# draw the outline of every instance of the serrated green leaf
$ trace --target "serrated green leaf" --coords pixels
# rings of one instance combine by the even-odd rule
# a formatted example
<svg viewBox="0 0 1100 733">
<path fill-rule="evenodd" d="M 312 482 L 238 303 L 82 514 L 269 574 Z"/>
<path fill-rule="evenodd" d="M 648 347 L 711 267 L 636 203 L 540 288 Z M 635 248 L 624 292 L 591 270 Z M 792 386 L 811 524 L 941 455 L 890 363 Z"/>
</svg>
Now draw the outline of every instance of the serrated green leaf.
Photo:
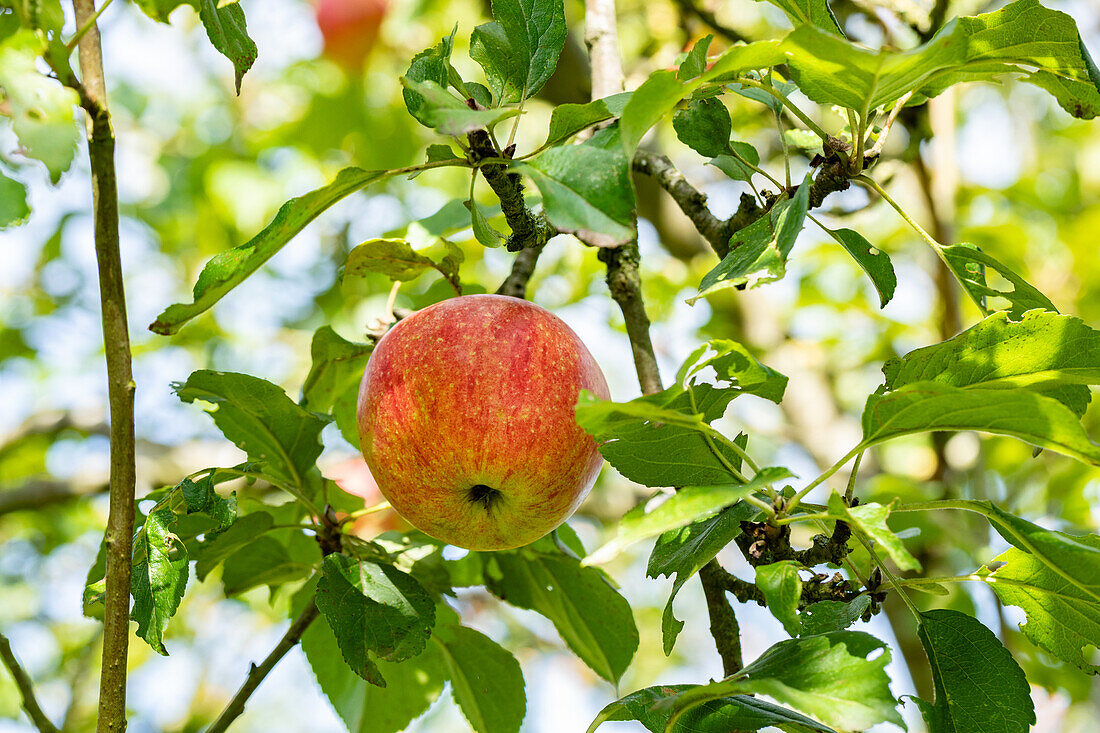
<svg viewBox="0 0 1100 733">
<path fill-rule="evenodd" d="M 45 49 L 43 42 L 33 30 L 21 29 L 0 42 L 0 99 L 6 108 L 5 115 L 12 120 L 12 127 L 24 154 L 41 162 L 46 166 L 52 182 L 57 183 L 62 175 L 70 166 L 74 157 L 79 133 L 74 116 L 74 109 L 79 101 L 75 92 L 41 73 L 36 69 L 36 59 Z"/>
<path fill-rule="evenodd" d="M 777 280 L 785 275 L 787 257 L 804 225 L 809 201 L 810 173 L 806 177 L 793 197 L 780 199 L 769 212 L 734 234 L 729 243 L 729 252 L 718 265 L 705 275 L 700 284 L 698 294 L 686 300 L 690 304 L 716 291 L 733 287 L 752 287 Z"/>
<path fill-rule="evenodd" d="M 677 70 L 677 80 L 684 81 L 699 76 L 705 72 L 708 52 L 713 39 L 713 34 L 707 34 L 696 41 L 680 63 Z"/>
<path fill-rule="evenodd" d="M 583 561 L 585 565 L 601 564 L 612 559 L 629 545 L 713 515 L 751 493 L 791 476 L 786 468 L 765 467 L 747 483 L 718 486 L 688 486 L 678 491 L 648 513 L 634 511 L 627 513 L 620 522 L 617 534 L 614 538 L 590 554 Z"/>
<path fill-rule="evenodd" d="M 782 10 L 796 27 L 805 23 L 811 25 L 833 34 L 844 35 L 829 5 L 828 0 L 765 0 Z"/>
<path fill-rule="evenodd" d="M 595 124 L 621 115 L 625 105 L 631 96 L 631 92 L 624 92 L 582 104 L 569 103 L 559 105 L 552 110 L 546 142 L 540 147 L 548 148 L 563 142 L 579 132 Z"/>
<path fill-rule="evenodd" d="M 870 51 L 808 24 L 794 29 L 784 41 L 793 78 L 809 98 L 822 104 L 835 104 L 862 112 L 888 105 L 912 90 L 931 97 L 957 82 L 990 80 L 1003 73 L 1017 73 L 1053 93 L 1065 110 L 1078 117 L 1090 119 L 1100 112 L 1100 76 L 1084 48 L 1077 27 L 1069 15 L 1042 7 L 1037 0 L 1018 0 L 1000 10 L 976 16 L 959 18 L 945 26 L 926 44 L 905 52 Z"/>
<path fill-rule="evenodd" d="M 411 721 L 424 713 L 442 692 L 445 679 L 445 664 L 440 648 L 430 643 L 419 655 L 399 663 L 374 660 L 386 684 L 385 688 L 368 683 L 355 673 L 344 660 L 334 635 L 323 615 L 313 622 L 303 635 L 301 645 L 320 688 L 351 733 L 398 733 L 406 729 Z"/>
<path fill-rule="evenodd" d="M 395 567 L 356 560 L 345 555 L 336 554 L 325 557 L 323 564 L 323 573 L 317 584 L 316 603 L 334 633 L 345 660 L 356 673 L 372 684 L 379 684 L 380 674 L 372 658 L 376 657 L 397 663 L 423 652 L 435 621 L 435 606 L 433 600 L 412 576 Z"/>
<path fill-rule="evenodd" d="M 530 163 L 522 166 L 523 172 L 530 176 L 542 194 L 544 211 L 550 222 L 562 232 L 573 233 L 590 243 L 603 247 L 616 247 L 636 238 L 633 189 L 630 184 L 630 161 L 616 145 L 612 150 L 591 144 L 559 146 L 546 150 Z"/>
<path fill-rule="evenodd" d="M 207 262 L 194 286 L 192 303 L 170 305 L 149 327 L 150 331 L 163 335 L 173 335 L 188 321 L 207 310 L 259 268 L 316 217 L 343 198 L 371 183 L 390 176 L 389 171 L 367 171 L 357 168 L 345 168 L 339 172 L 332 183 L 289 201 L 282 206 L 270 224 L 262 231 L 246 243 L 217 255 Z"/>
<path fill-rule="evenodd" d="M 905 548 L 901 540 L 889 527 L 886 521 L 890 512 L 889 507 L 874 503 L 860 504 L 854 507 L 847 506 L 840 495 L 834 492 L 828 499 L 828 511 L 834 516 L 843 517 L 854 530 L 858 531 L 872 539 L 895 563 L 902 571 L 921 570 L 921 564 Z"/>
<path fill-rule="evenodd" d="M 673 702 L 671 719 L 665 730 L 671 731 L 679 720 L 697 705 L 739 693 L 763 694 L 796 708 L 840 730 L 861 730 L 882 722 L 903 723 L 889 689 L 889 678 L 884 670 L 890 659 L 889 651 L 881 641 L 865 633 L 845 631 L 778 642 L 732 678 L 693 688 L 679 695 Z M 881 650 L 872 660 L 867 657 Z"/>
<path fill-rule="evenodd" d="M 195 570 L 198 581 L 204 581 L 208 574 L 230 555 L 251 542 L 271 528 L 275 522 L 268 512 L 259 511 L 250 513 L 238 518 L 227 530 L 210 538 L 205 538 L 198 543 L 194 558 L 196 562 Z"/>
<path fill-rule="evenodd" d="M 233 524 L 236 518 L 236 498 L 232 493 L 228 499 L 219 495 L 215 489 L 215 471 L 195 480 L 186 478 L 176 487 L 181 492 L 185 502 L 185 511 L 187 515 L 199 513 L 207 516 L 215 521 L 217 527 L 210 533 L 214 535 L 225 530 Z"/>
<path fill-rule="evenodd" d="M 190 403 L 196 399 L 215 404 L 208 412 L 223 435 L 248 454 L 250 461 L 263 463 L 266 473 L 286 481 L 301 490 L 310 484 L 316 472 L 315 462 L 321 451 L 320 433 L 327 421 L 295 404 L 282 389 L 264 380 L 245 374 L 201 370 L 191 374 L 186 382 L 174 384 L 174 389 L 181 400 Z"/>
<path fill-rule="evenodd" d="M 714 158 L 707 163 L 716 167 L 732 179 L 748 182 L 756 172 L 752 167 L 759 164 L 759 154 L 754 147 L 746 143 L 730 140 L 729 145 L 733 154 L 728 155 L 724 154 Z"/>
<path fill-rule="evenodd" d="M 827 600 L 814 603 L 803 609 L 800 615 L 801 631 L 801 636 L 809 636 L 845 630 L 858 620 L 870 605 L 871 601 L 870 597 L 866 595 L 861 595 L 848 602 Z"/>
<path fill-rule="evenodd" d="M 713 158 L 726 154 L 729 150 L 732 125 L 730 114 L 724 103 L 719 98 L 712 97 L 690 102 L 687 107 L 676 112 L 673 117 L 673 126 L 679 140 L 704 157 Z"/>
<path fill-rule="evenodd" d="M 763 592 L 768 609 L 776 619 L 780 621 L 787 633 L 793 637 L 801 634 L 801 626 L 798 609 L 801 598 L 802 581 L 798 573 L 799 564 L 793 561 L 783 561 L 756 567 L 755 585 Z"/>
<path fill-rule="evenodd" d="M 442 135 L 462 136 L 472 131 L 490 126 L 502 120 L 515 115 L 517 111 L 502 111 L 498 109 L 474 109 L 452 95 L 442 86 L 431 80 L 417 81 L 403 77 L 401 81 L 404 87 L 418 95 L 421 101 L 417 114 L 420 121 L 428 127 L 435 129 Z"/>
<path fill-rule="evenodd" d="M 577 559 L 562 554 L 554 555 L 524 551 L 493 553 L 490 557 L 500 574 L 492 573 L 486 579 L 489 589 L 498 597 L 513 605 L 537 611 L 551 621 L 571 650 L 596 673 L 613 684 L 617 683 L 629 665 L 638 645 L 638 633 L 629 604 L 607 581 L 601 572 L 595 569 L 582 567 Z"/>
<path fill-rule="evenodd" d="M 741 533 L 740 522 L 751 519 L 758 511 L 746 502 L 739 502 L 714 516 L 662 534 L 658 539 L 650 556 L 647 568 L 647 577 L 657 578 L 663 575 L 675 578 L 662 618 L 663 649 L 666 656 L 670 654 L 685 623 L 674 616 L 673 602 L 683 585 Z"/>
<path fill-rule="evenodd" d="M 836 733 L 834 730 L 800 714 L 761 699 L 745 695 L 735 695 L 705 702 L 689 710 L 671 729 L 671 733 L 699 733 L 703 731 L 745 731 L 776 727 L 788 733 Z M 694 685 L 665 685 L 638 690 L 604 707 L 588 729 L 588 733 L 593 733 L 603 722 L 636 720 L 653 733 L 663 733 L 672 714 L 671 703 L 675 697 L 692 689 Z"/>
<path fill-rule="evenodd" d="M 457 23 L 448 36 L 442 38 L 438 44 L 422 51 L 413 58 L 405 75 L 406 79 L 416 82 L 432 81 L 441 88 L 446 89 L 449 83 L 451 70 L 450 58 L 457 29 Z M 402 91 L 406 108 L 412 116 L 426 126 L 430 126 L 423 115 L 427 103 L 423 96 L 406 84 Z"/>
<path fill-rule="evenodd" d="M 567 34 L 563 0 L 492 0 L 493 22 L 476 27 L 471 36 L 470 57 L 481 65 L 485 72 L 491 89 L 499 104 L 509 104 L 523 101 L 538 92 L 554 72 Z"/>
<path fill-rule="evenodd" d="M 967 733 L 980 730 L 984 733 L 1027 733 L 1036 719 L 1029 686 L 1023 672 L 995 635 L 974 617 L 948 609 L 939 609 L 920 614 L 919 637 L 929 658 L 935 691 L 935 703 L 919 706 L 932 733 Z"/>
<path fill-rule="evenodd" d="M 266 534 L 233 551 L 223 562 L 222 579 L 224 593 L 229 597 L 257 587 L 266 586 L 274 588 L 283 584 L 307 578 L 317 567 L 321 554 L 316 542 L 297 530 Z"/>
<path fill-rule="evenodd" d="M 1004 605 L 1018 606 L 1026 613 L 1027 621 L 1019 627 L 1032 642 L 1059 658 L 1091 674 L 1100 674 L 1100 666 L 1090 662 L 1084 653 L 1089 647 L 1100 648 L 1100 583 L 1089 581 L 1095 578 L 1100 562 L 1092 556 L 1100 556 L 1100 537 L 1095 535 L 1071 536 L 1050 532 L 1056 537 L 1065 541 L 1075 548 L 1071 556 L 1061 554 L 1050 559 L 1055 562 L 1074 561 L 1072 566 L 1056 567 L 1039 554 L 1011 548 L 996 558 L 1001 565 L 992 571 L 983 569 L 980 573 Z"/>
<path fill-rule="evenodd" d="M 257 57 L 257 48 L 255 42 L 248 36 L 244 12 L 239 2 L 223 3 L 219 4 L 216 0 L 200 0 L 199 9 L 200 19 L 213 46 L 233 63 L 235 72 L 235 88 L 239 96 L 244 74 L 251 68 Z"/>
<path fill-rule="evenodd" d="M 1100 465 L 1100 447 L 1091 441 L 1074 413 L 1057 400 L 1023 389 L 963 389 L 932 382 L 916 382 L 882 395 L 870 395 L 863 413 L 864 448 L 899 436 L 929 431 L 948 430 L 954 431 L 973 430 L 1011 436 L 1043 448 L 1048 448 L 1093 465 Z"/>
<path fill-rule="evenodd" d="M 1006 312 L 996 313 L 949 340 L 913 351 L 884 365 L 885 387 L 888 391 L 916 381 L 930 381 L 965 388 L 1025 388 L 1063 401 L 1080 416 L 1092 397 L 1086 385 L 1100 384 L 1100 334 L 1078 318 L 1040 310 L 1026 312 L 1019 321 L 1012 321 Z"/>
<path fill-rule="evenodd" d="M 439 624 L 432 635 L 443 652 L 455 701 L 476 733 L 517 733 L 526 712 L 526 702 L 523 676 L 516 658 L 486 636 L 470 628 L 451 624 Z"/>
<path fill-rule="evenodd" d="M 134 561 L 132 570 L 131 591 L 134 601 L 130 616 L 138 625 L 137 634 L 161 655 L 169 655 L 162 641 L 167 624 L 178 608 L 185 591 L 189 573 L 187 547 L 172 533 L 177 517 L 171 509 L 163 508 L 152 512 L 138 530 L 134 543 Z"/>
<path fill-rule="evenodd" d="M 897 284 L 897 278 L 892 264 L 886 252 L 873 246 L 859 233 L 850 229 L 845 228 L 836 230 L 827 230 L 830 235 L 847 251 L 868 276 L 880 296 L 880 308 L 884 308 L 893 297 Z"/>
<path fill-rule="evenodd" d="M 1006 309 L 1013 318 L 1019 319 L 1025 312 L 1035 309 L 1058 311 L 1048 298 L 1010 269 L 972 244 L 962 243 L 941 248 L 948 265 L 971 299 L 985 315 Z M 987 284 L 986 277 L 986 267 L 993 269 L 1012 284 L 1012 290 L 999 290 Z M 998 302 L 991 303 L 990 299 L 997 301 L 1006 301 L 1006 307 Z"/>
<path fill-rule="evenodd" d="M 303 384 L 300 405 L 311 412 L 327 412 L 333 415 L 341 433 L 351 446 L 358 447 L 358 432 L 353 410 L 337 409 L 337 405 L 356 401 L 359 387 L 367 361 L 373 348 L 371 344 L 346 341 L 327 325 L 315 331 L 311 344 L 311 368 Z"/>
<path fill-rule="evenodd" d="M 695 384 L 697 375 L 705 369 L 714 369 L 717 386 L 726 389 L 736 389 L 738 393 L 751 394 L 779 404 L 783 397 L 788 381 L 786 376 L 763 364 L 740 343 L 727 339 L 713 339 L 706 343 L 703 351 L 698 350 L 683 364 L 678 372 L 677 379 L 685 388 Z"/>
</svg>

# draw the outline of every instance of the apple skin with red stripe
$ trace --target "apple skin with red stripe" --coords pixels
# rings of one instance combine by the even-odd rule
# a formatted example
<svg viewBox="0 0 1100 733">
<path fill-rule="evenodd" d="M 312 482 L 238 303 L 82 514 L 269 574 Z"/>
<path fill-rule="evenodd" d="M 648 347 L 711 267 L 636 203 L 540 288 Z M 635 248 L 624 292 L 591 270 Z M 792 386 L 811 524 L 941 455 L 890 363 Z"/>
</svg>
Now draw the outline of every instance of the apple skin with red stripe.
<svg viewBox="0 0 1100 733">
<path fill-rule="evenodd" d="M 441 541 L 472 550 L 510 549 L 533 542 L 566 521 L 589 492 L 603 463 L 593 439 L 575 423 L 575 405 L 582 389 L 609 400 L 607 382 L 588 349 L 568 326 L 546 309 L 521 299 L 496 295 L 469 295 L 442 301 L 401 320 L 378 342 L 368 362 L 359 393 L 357 416 L 361 450 L 380 490 L 396 511 L 414 526 Z"/>
</svg>

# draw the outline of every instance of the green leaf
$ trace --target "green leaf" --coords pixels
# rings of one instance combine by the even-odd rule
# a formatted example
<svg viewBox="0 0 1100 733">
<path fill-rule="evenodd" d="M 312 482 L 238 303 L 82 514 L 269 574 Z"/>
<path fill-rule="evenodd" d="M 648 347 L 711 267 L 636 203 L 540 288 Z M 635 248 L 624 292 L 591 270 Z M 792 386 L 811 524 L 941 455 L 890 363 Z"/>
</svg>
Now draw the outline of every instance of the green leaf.
<svg viewBox="0 0 1100 733">
<path fill-rule="evenodd" d="M 759 165 L 759 154 L 754 147 L 746 143 L 734 141 L 729 141 L 729 146 L 733 154 L 727 155 L 719 155 L 708 162 L 726 174 L 729 178 L 747 182 L 751 180 L 756 171 L 751 166 Z"/>
<path fill-rule="evenodd" d="M 755 585 L 763 592 L 768 609 L 782 624 L 787 633 L 793 637 L 798 635 L 802 632 L 798 609 L 801 598 L 802 580 L 798 574 L 799 564 L 793 561 L 782 561 L 756 567 Z"/>
<path fill-rule="evenodd" d="M 163 335 L 173 335 L 188 321 L 207 310 L 259 268 L 316 217 L 342 199 L 369 184 L 390 176 L 390 171 L 367 171 L 350 167 L 340 171 L 332 183 L 289 201 L 282 206 L 270 224 L 262 231 L 246 243 L 215 256 L 203 268 L 193 289 L 193 304 L 171 304 L 149 327 L 150 331 Z"/>
<path fill-rule="evenodd" d="M 786 468 L 765 467 L 749 483 L 718 486 L 689 486 L 678 491 L 650 512 L 643 514 L 644 505 L 626 514 L 620 522 L 617 536 L 587 556 L 583 562 L 587 565 L 601 564 L 612 559 L 629 545 L 713 515 L 751 493 L 791 476 Z"/>
<path fill-rule="evenodd" d="M 12 127 L 24 154 L 41 162 L 46 166 L 52 182 L 56 184 L 71 164 L 75 154 L 78 132 L 73 110 L 79 101 L 75 92 L 39 72 L 36 67 L 37 57 L 45 50 L 42 42 L 33 31 L 23 28 L 0 42 L 0 99 L 6 108 L 4 115 L 12 120 Z"/>
<path fill-rule="evenodd" d="M 422 51 L 414 57 L 405 75 L 406 79 L 416 82 L 431 81 L 445 90 L 448 85 L 451 71 L 450 62 L 457 23 L 449 36 L 442 38 L 438 44 Z M 406 108 L 412 116 L 426 126 L 432 127 L 426 120 L 424 114 L 427 103 L 423 96 L 406 84 L 402 92 Z"/>
<path fill-rule="evenodd" d="M 317 543 L 311 538 L 298 531 L 283 532 L 266 534 L 236 550 L 223 560 L 222 581 L 225 595 L 232 596 L 260 586 L 276 587 L 283 584 L 307 578 L 316 568 L 321 556 Z"/>
<path fill-rule="evenodd" d="M 868 276 L 880 296 L 880 308 L 884 308 L 893 297 L 897 284 L 896 275 L 889 257 L 883 250 L 874 247 L 859 233 L 850 229 L 845 228 L 836 230 L 826 230 L 852 257 Z"/>
<path fill-rule="evenodd" d="M 670 654 L 684 623 L 674 616 L 673 602 L 683 585 L 741 533 L 740 522 L 750 520 L 758 511 L 746 502 L 739 502 L 712 517 L 666 532 L 659 537 L 651 553 L 647 568 L 647 577 L 676 576 L 662 616 L 663 649 L 666 656 Z"/>
<path fill-rule="evenodd" d="M 844 631 L 779 642 L 730 679 L 693 688 L 679 695 L 672 704 L 672 716 L 666 730 L 675 730 L 674 725 L 693 708 L 706 702 L 739 693 L 762 694 L 789 705 L 841 730 L 861 730 L 882 722 L 903 723 L 889 689 L 889 678 L 884 670 L 890 659 L 889 651 L 881 641 L 865 633 Z M 880 650 L 873 659 L 866 658 Z"/>
<path fill-rule="evenodd" d="M 239 3 L 235 2 L 218 4 L 217 0 L 201 0 L 199 10 L 200 19 L 213 46 L 233 63 L 235 71 L 235 88 L 239 96 L 244 74 L 251 68 L 257 57 L 257 47 L 253 40 L 248 36 L 244 12 Z"/>
<path fill-rule="evenodd" d="M 750 70 L 767 68 L 784 62 L 786 58 L 777 41 L 761 41 L 748 44 L 739 44 L 731 46 L 718 57 L 707 71 L 695 78 L 682 81 L 677 78 L 676 72 L 665 70 L 654 72 L 633 94 L 623 110 L 621 117 L 622 141 L 626 154 L 632 156 L 647 131 L 681 102 L 707 82 L 722 80 Z"/>
<path fill-rule="evenodd" d="M 188 579 L 188 555 L 186 547 L 172 532 L 177 518 L 171 509 L 163 508 L 152 512 L 138 530 L 133 547 L 134 559 L 132 571 L 131 590 L 134 601 L 130 618 L 138 623 L 137 634 L 160 654 L 168 656 L 162 639 L 169 620 L 176 612 L 184 594 Z"/>
<path fill-rule="evenodd" d="M 801 631 L 801 636 L 809 636 L 845 630 L 858 620 L 870 605 L 871 599 L 866 595 L 861 595 L 848 602 L 827 600 L 814 603 L 803 609 L 800 615 Z"/>
<path fill-rule="evenodd" d="M 435 269 L 440 273 L 458 289 L 458 266 L 461 261 L 461 251 L 449 241 L 444 243 L 447 254 L 438 262 L 429 257 L 415 251 L 409 243 L 402 239 L 374 239 L 359 244 L 349 253 L 344 269 L 343 278 L 344 282 L 374 273 L 382 274 L 395 281 L 405 282 L 414 279 L 427 269 Z"/>
<path fill-rule="evenodd" d="M 1058 311 L 1048 298 L 1014 272 L 972 244 L 964 244 L 945 246 L 941 248 L 948 265 L 971 299 L 985 315 L 1006 309 L 1013 318 L 1018 319 L 1027 311 L 1035 309 Z M 1000 291 L 986 282 L 986 268 L 991 268 L 1012 285 L 1012 289 Z"/>
<path fill-rule="evenodd" d="M 582 567 L 577 559 L 561 554 L 548 554 L 525 551 L 491 553 L 488 557 L 498 572 L 489 572 L 485 581 L 493 594 L 515 606 L 536 611 L 551 621 L 571 650 L 598 675 L 616 685 L 631 662 L 638 645 L 639 639 L 630 605 L 607 581 L 601 572 L 593 568 Z"/>
<path fill-rule="evenodd" d="M 485 247 L 493 248 L 500 247 L 504 241 L 504 235 L 492 228 L 480 206 L 474 200 L 468 200 L 463 203 L 470 210 L 472 230 L 477 241 Z"/>
<path fill-rule="evenodd" d="M 149 17 L 163 23 L 168 23 L 171 12 L 181 5 L 185 4 L 189 5 L 194 4 L 188 0 L 135 0 L 135 4 Z"/>
<path fill-rule="evenodd" d="M 1067 543 L 1066 550 L 1051 558 L 1053 562 L 1073 561 L 1071 566 L 1055 566 L 1042 555 L 1011 547 L 995 559 L 1000 565 L 994 570 L 980 572 L 1004 605 L 1018 606 L 1026 613 L 1027 621 L 1019 627 L 1032 642 L 1059 658 L 1091 674 L 1100 674 L 1100 666 L 1089 662 L 1085 652 L 1089 647 L 1100 648 L 1100 582 L 1096 581 L 1100 559 L 1100 537 L 1094 535 L 1072 536 L 1050 531 L 1054 541 Z"/>
<path fill-rule="evenodd" d="M 294 487 L 301 489 L 307 486 L 311 475 L 316 473 L 315 463 L 322 449 L 319 435 L 327 421 L 295 404 L 282 389 L 264 380 L 245 374 L 201 370 L 192 373 L 185 383 L 175 383 L 173 387 L 181 400 L 190 403 L 197 399 L 214 405 L 208 412 L 223 435 L 247 454 L 250 461 L 264 463 L 266 473 L 289 482 Z"/>
<path fill-rule="evenodd" d="M 1019 0 L 998 11 L 954 20 L 923 46 L 904 52 L 870 51 L 811 25 L 800 26 L 789 34 L 782 45 L 788 53 L 792 77 L 806 96 L 819 103 L 839 105 L 862 112 L 888 105 L 912 90 L 931 97 L 957 82 L 990 80 L 1003 73 L 1017 73 L 1054 94 L 1064 109 L 1076 116 L 1089 119 L 1100 113 L 1100 75 L 1085 50 L 1071 16 L 1042 7 L 1036 0 Z"/>
<path fill-rule="evenodd" d="M 303 384 L 300 405 L 310 412 L 327 412 L 333 415 L 342 434 L 349 444 L 358 448 L 358 431 L 354 416 L 354 410 L 349 413 L 345 410 L 335 409 L 338 404 L 347 401 L 355 402 L 367 361 L 373 348 L 371 344 L 346 341 L 327 325 L 318 329 L 314 334 L 311 345 L 311 368 Z"/>
<path fill-rule="evenodd" d="M 421 104 L 418 110 L 418 119 L 428 127 L 435 129 L 442 135 L 462 136 L 474 130 L 488 127 L 517 113 L 516 111 L 502 111 L 498 109 L 473 109 L 452 95 L 442 86 L 431 80 L 417 81 L 402 77 L 401 82 L 404 87 L 416 93 L 421 98 Z"/>
<path fill-rule="evenodd" d="M 1027 733 L 1036 719 L 1029 686 L 1023 672 L 995 635 L 975 618 L 953 610 L 939 609 L 920 614 L 918 633 L 931 665 L 935 694 L 935 705 L 922 701 L 920 707 L 931 733 L 967 733 L 980 730 L 984 733 Z"/>
<path fill-rule="evenodd" d="M 215 470 L 195 481 L 186 477 L 177 487 L 182 494 L 185 502 L 185 511 L 187 515 L 198 514 L 206 515 L 215 521 L 217 527 L 208 534 L 214 536 L 230 527 L 236 519 L 236 500 L 233 494 L 227 499 L 219 495 L 215 489 Z"/>
<path fill-rule="evenodd" d="M 201 581 L 228 557 L 266 532 L 275 524 L 271 514 L 259 510 L 240 517 L 225 531 L 218 534 L 211 538 L 205 538 L 198 543 L 194 558 L 197 562 L 195 568 L 196 577 Z"/>
<path fill-rule="evenodd" d="M 0 230 L 13 226 L 22 225 L 30 216 L 31 210 L 27 200 L 27 191 L 24 185 L 18 181 L 8 177 L 0 171 Z"/>
<path fill-rule="evenodd" d="M 932 382 L 915 382 L 883 395 L 870 395 L 863 413 L 863 448 L 904 435 L 930 431 L 948 430 L 953 431 L 973 430 L 1012 436 L 1042 448 L 1048 448 L 1094 465 L 1100 465 L 1100 447 L 1091 442 L 1074 413 L 1057 400 L 1023 389 L 963 389 Z"/>
<path fill-rule="evenodd" d="M 705 73 L 708 53 L 713 40 L 713 34 L 707 34 L 696 41 L 689 52 L 685 54 L 677 69 L 677 80 L 684 81 Z"/>
<path fill-rule="evenodd" d="M 367 681 L 384 686 L 372 657 L 398 662 L 413 657 L 423 651 L 435 622 L 435 608 L 433 600 L 412 576 L 394 567 L 356 560 L 345 555 L 335 554 L 324 558 L 323 573 L 317 584 L 316 604 L 334 633 L 345 660 L 353 670 Z"/>
<path fill-rule="evenodd" d="M 470 628 L 442 623 L 436 627 L 433 637 L 442 649 L 455 701 L 476 733 L 517 733 L 526 712 L 526 702 L 522 672 L 515 657 L 486 636 Z"/>
<path fill-rule="evenodd" d="M 834 516 L 842 517 L 853 529 L 862 533 L 874 541 L 895 563 L 903 571 L 921 570 L 921 566 L 918 560 L 906 550 L 901 540 L 889 527 L 886 521 L 890 512 L 889 507 L 874 503 L 860 504 L 854 507 L 847 506 L 840 495 L 834 492 L 828 499 L 828 512 Z"/>
<path fill-rule="evenodd" d="M 771 4 L 781 9 L 788 17 L 795 26 L 809 24 L 830 33 L 838 34 L 843 37 L 844 35 L 829 5 L 828 0 L 766 0 Z"/>
<path fill-rule="evenodd" d="M 491 89 L 499 104 L 509 104 L 523 101 L 537 93 L 554 72 L 567 34 L 563 0 L 492 0 L 493 22 L 477 26 L 471 36 L 470 57 L 481 65 L 485 72 Z"/>
<path fill-rule="evenodd" d="M 1006 312 L 996 313 L 949 340 L 913 351 L 884 365 L 885 388 L 889 390 L 918 381 L 932 381 L 957 387 L 990 389 L 1009 388 L 1025 388 L 1064 401 L 1070 409 L 1086 406 L 1092 397 L 1086 385 L 1100 383 L 1100 334 L 1078 318 L 1040 310 L 1025 313 L 1019 321 L 1012 321 Z"/>
<path fill-rule="evenodd" d="M 444 161 L 463 161 L 466 159 L 456 154 L 451 146 L 439 144 L 432 144 L 427 146 L 426 153 L 426 162 L 429 163 Z"/>
<path fill-rule="evenodd" d="M 672 733 L 698 733 L 704 731 L 757 730 L 776 726 L 787 733 L 837 733 L 832 729 L 800 714 L 761 699 L 744 695 L 736 695 L 708 701 L 690 709 L 672 728 Z M 694 685 L 669 685 L 646 688 L 632 693 L 604 707 L 588 729 L 588 733 L 592 733 L 605 721 L 639 721 L 647 730 L 657 733 L 664 732 L 672 714 L 671 702 L 680 694 L 693 689 Z"/>
<path fill-rule="evenodd" d="M 624 107 L 631 96 L 631 92 L 624 92 L 582 104 L 567 103 L 559 105 L 552 110 L 547 138 L 541 147 L 548 148 L 563 142 L 579 132 L 595 124 L 621 115 Z"/>
<path fill-rule="evenodd" d="M 399 663 L 376 660 L 376 665 L 387 684 L 381 687 L 366 682 L 351 669 L 344 660 L 334 635 L 325 618 L 322 616 L 313 622 L 302 637 L 301 646 L 321 689 L 351 733 L 398 733 L 406 729 L 411 721 L 424 713 L 442 692 L 445 679 L 445 661 L 438 646 L 430 643 L 420 655 Z"/>
<path fill-rule="evenodd" d="M 684 109 L 678 110 L 673 117 L 673 126 L 679 140 L 705 157 L 712 158 L 723 155 L 729 151 L 732 126 L 730 114 L 724 103 L 719 98 L 712 97 L 693 101 Z"/>
<path fill-rule="evenodd" d="M 740 343 L 727 339 L 711 339 L 705 346 L 705 350 L 698 350 L 683 364 L 678 372 L 677 379 L 686 388 L 695 383 L 695 378 L 706 368 L 714 369 L 718 386 L 727 389 L 736 389 L 738 393 L 752 394 L 778 404 L 782 401 L 788 381 L 787 377 L 761 363 Z"/>
<path fill-rule="evenodd" d="M 630 161 L 619 148 L 607 149 L 590 144 L 559 146 L 546 150 L 530 163 L 522 166 L 523 172 L 530 176 L 542 194 L 544 211 L 551 223 L 562 232 L 575 233 L 587 242 L 603 247 L 615 247 L 635 239 L 634 200 L 630 177 Z"/>
<path fill-rule="evenodd" d="M 804 225 L 809 202 L 810 172 L 792 198 L 783 198 L 766 214 L 734 234 L 729 243 L 729 252 L 718 265 L 705 275 L 700 284 L 698 294 L 688 299 L 689 305 L 716 291 L 732 287 L 752 287 L 784 277 L 787 257 Z"/>
</svg>

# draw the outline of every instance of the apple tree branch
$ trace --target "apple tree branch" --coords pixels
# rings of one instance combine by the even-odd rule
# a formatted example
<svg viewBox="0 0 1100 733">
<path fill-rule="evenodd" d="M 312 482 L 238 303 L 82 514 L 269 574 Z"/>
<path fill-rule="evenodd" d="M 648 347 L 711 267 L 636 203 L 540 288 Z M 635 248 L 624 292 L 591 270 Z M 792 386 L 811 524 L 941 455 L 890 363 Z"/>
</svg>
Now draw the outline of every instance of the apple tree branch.
<svg viewBox="0 0 1100 733">
<path fill-rule="evenodd" d="M 0 632 L 0 658 L 11 673 L 22 698 L 23 708 L 40 733 L 58 733 L 58 730 L 44 713 L 36 698 L 32 681 L 15 656 L 8 639 Z"/>
</svg>

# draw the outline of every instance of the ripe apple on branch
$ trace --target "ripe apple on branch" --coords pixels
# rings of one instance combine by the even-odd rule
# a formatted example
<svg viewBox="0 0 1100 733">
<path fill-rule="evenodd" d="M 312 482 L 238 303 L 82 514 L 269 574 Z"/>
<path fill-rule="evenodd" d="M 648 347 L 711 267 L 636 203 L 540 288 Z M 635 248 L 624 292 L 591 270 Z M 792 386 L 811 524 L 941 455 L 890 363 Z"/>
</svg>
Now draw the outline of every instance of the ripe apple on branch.
<svg viewBox="0 0 1100 733">
<path fill-rule="evenodd" d="M 360 390 L 357 415 L 361 450 L 380 491 L 407 521 L 433 537 L 470 550 L 509 549 L 530 543 L 558 526 L 573 513 L 592 487 L 603 461 L 593 440 L 574 420 L 575 403 L 582 388 L 608 400 L 606 380 L 588 349 L 565 323 L 543 308 L 521 299 L 496 295 L 474 295 L 451 298 L 404 318 L 378 342 L 367 365 Z"/>
</svg>

